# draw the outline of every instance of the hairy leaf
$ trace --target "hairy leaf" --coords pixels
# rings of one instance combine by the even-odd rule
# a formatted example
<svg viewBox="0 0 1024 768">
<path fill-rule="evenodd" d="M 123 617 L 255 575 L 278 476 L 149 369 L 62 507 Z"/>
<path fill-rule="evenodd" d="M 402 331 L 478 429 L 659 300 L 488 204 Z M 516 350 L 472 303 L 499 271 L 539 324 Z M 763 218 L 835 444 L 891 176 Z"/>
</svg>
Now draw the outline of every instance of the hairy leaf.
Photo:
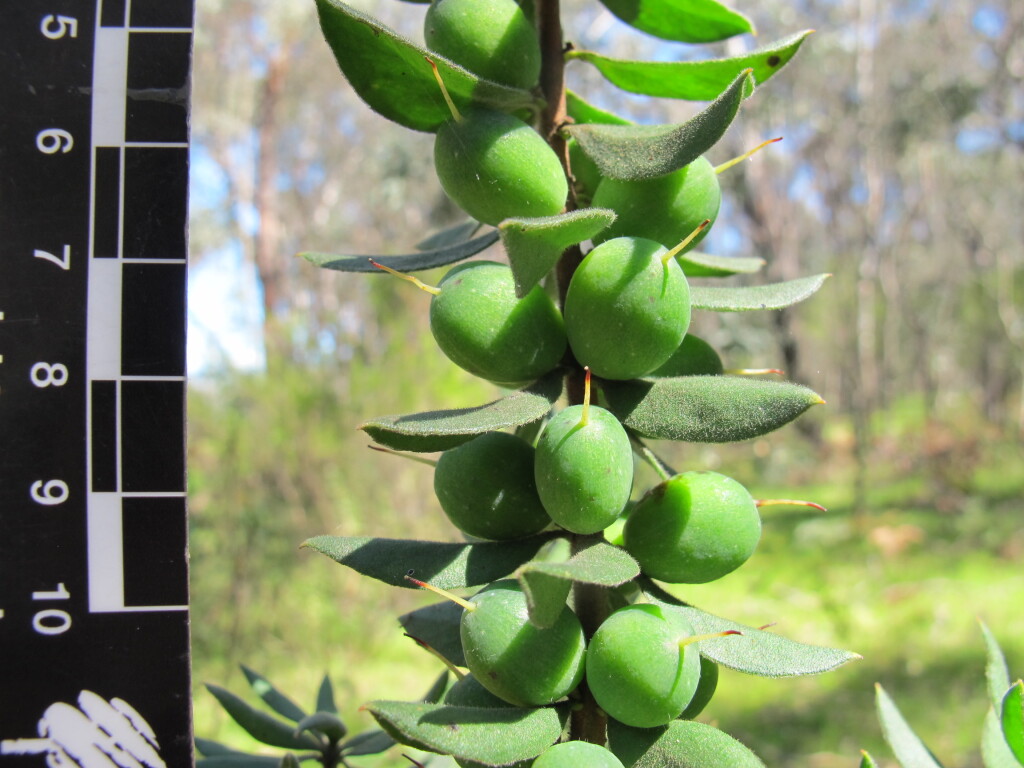
<svg viewBox="0 0 1024 768">
<path fill-rule="evenodd" d="M 306 734 L 296 734 L 293 724 L 282 721 L 254 708 L 231 692 L 212 684 L 206 684 L 207 688 L 235 721 L 255 739 L 267 745 L 293 749 L 318 749 L 320 742 Z"/>
<path fill-rule="evenodd" d="M 627 766 L 634 768 L 765 768 L 764 763 L 744 745 L 729 735 L 709 725 L 694 720 L 676 720 L 664 726 L 644 729 L 630 727 L 609 719 L 608 736 L 610 750 Z"/>
<path fill-rule="evenodd" d="M 896 705 L 880 685 L 876 683 L 876 702 L 878 715 L 885 739 L 903 768 L 942 768 L 941 764 L 913 731 L 900 712 Z"/>
<path fill-rule="evenodd" d="M 873 757 L 866 751 L 862 750 L 861 753 L 862 757 L 861 762 L 859 768 L 878 768 L 877 764 Z"/>
<path fill-rule="evenodd" d="M 387 750 L 395 744 L 394 739 L 384 731 L 376 730 L 358 734 L 341 745 L 341 754 L 346 757 L 354 756 L 378 754 Z"/>
<path fill-rule="evenodd" d="M 506 250 L 515 282 L 516 297 L 522 298 L 554 267 L 562 253 L 569 247 L 591 238 L 609 226 L 615 219 L 614 211 L 598 208 L 586 208 L 554 216 L 524 219 L 513 218 L 502 221 L 498 228 L 502 242 Z"/>
<path fill-rule="evenodd" d="M 751 257 L 725 257 L 712 255 L 694 251 L 688 251 L 676 257 L 677 262 L 679 263 L 687 277 L 722 277 L 737 274 L 746 274 L 758 272 L 765 264 L 763 259 Z"/>
<path fill-rule="evenodd" d="M 984 723 L 981 744 L 982 757 L 985 768 L 1020 768 L 1020 764 L 1017 760 L 1004 735 L 1000 720 L 994 708 L 990 708 L 986 715 Z"/>
<path fill-rule="evenodd" d="M 327 712 L 335 714 L 339 714 L 332 684 L 329 677 L 325 674 L 318 689 L 316 701 L 316 710 L 320 712 Z"/>
<path fill-rule="evenodd" d="M 572 582 L 540 571 L 521 570 L 516 575 L 527 602 L 528 615 L 530 623 L 540 628 L 549 628 L 554 625 L 565 608 L 568 597 L 572 587 Z"/>
<path fill-rule="evenodd" d="M 306 712 L 275 687 L 263 676 L 263 675 L 241 664 L 240 666 L 254 692 L 273 710 L 284 717 L 294 722 L 300 721 L 306 716 Z"/>
<path fill-rule="evenodd" d="M 486 249 L 498 241 L 499 235 L 495 230 L 476 238 L 453 243 L 443 244 L 432 250 L 424 250 L 409 254 L 390 256 L 360 255 L 341 255 L 316 252 L 301 252 L 300 256 L 316 266 L 337 271 L 384 274 L 384 272 L 373 265 L 370 259 L 395 270 L 406 273 L 448 265 L 468 258 Z"/>
<path fill-rule="evenodd" d="M 626 180 L 640 180 L 662 176 L 682 168 L 698 158 L 720 139 L 735 117 L 744 98 L 753 93 L 754 84 L 750 69 L 740 73 L 708 107 L 686 122 L 678 125 L 613 125 L 591 124 L 572 125 L 567 128 L 568 133 L 579 142 L 582 149 L 597 165 L 603 176 Z"/>
<path fill-rule="evenodd" d="M 565 718 L 556 707 L 543 707 L 530 709 L 465 707 L 406 702 L 374 701 L 364 707 L 382 724 L 413 743 L 422 745 L 433 751 L 494 766 L 505 765 L 535 757 L 559 738 Z"/>
<path fill-rule="evenodd" d="M 804 40 L 812 31 L 808 30 L 791 35 L 773 44 L 737 57 L 698 61 L 666 62 L 645 62 L 614 59 L 589 51 L 573 51 L 566 54 L 567 59 L 581 59 L 595 66 L 604 77 L 622 90 L 645 95 L 698 101 L 715 99 L 740 73 L 749 68 L 757 84 L 763 83 L 786 64 L 795 54 Z"/>
<path fill-rule="evenodd" d="M 532 106 L 536 100 L 527 92 L 482 79 L 451 61 L 404 38 L 377 20 L 337 0 L 316 0 L 321 28 L 340 68 L 358 95 L 377 113 L 406 127 L 416 130 L 432 132 L 452 117 L 426 58 L 433 59 L 456 107 L 461 110 L 474 103 L 506 111 Z"/>
<path fill-rule="evenodd" d="M 690 286 L 692 308 L 715 311 L 736 311 L 775 310 L 790 306 L 804 300 L 818 291 L 831 274 L 821 274 L 779 283 L 754 286 L 724 287 L 710 286 Z"/>
<path fill-rule="evenodd" d="M 379 538 L 327 536 L 323 535 L 306 540 L 301 546 L 318 552 L 362 574 L 395 586 L 416 589 L 415 585 L 404 578 L 410 571 L 418 579 L 444 589 L 453 589 L 485 584 L 507 575 L 534 556 L 541 545 L 550 539 L 550 535 L 541 535 L 509 542 L 447 543 Z"/>
<path fill-rule="evenodd" d="M 568 115 L 577 123 L 595 123 L 606 124 L 629 125 L 631 121 L 595 106 L 586 101 L 581 97 L 570 90 L 566 91 L 566 106 Z"/>
<path fill-rule="evenodd" d="M 1006 742 L 1019 763 L 1024 767 L 1024 682 L 1018 680 L 1006 693 L 1003 699 L 1001 709 L 1001 725 Z"/>
<path fill-rule="evenodd" d="M 742 441 L 768 433 L 792 421 L 812 406 L 825 402 L 810 389 L 790 383 L 757 380 L 744 377 L 724 376 L 688 376 L 675 378 L 641 379 L 620 382 L 602 381 L 602 388 L 610 410 L 628 427 L 643 437 L 705 443 Z"/>
<path fill-rule="evenodd" d="M 717 42 L 741 34 L 754 31 L 752 22 L 745 16 L 713 0 L 601 0 L 602 4 L 621 20 L 633 27 L 654 36 L 673 41 L 692 43 L 704 43 Z"/>
<path fill-rule="evenodd" d="M 396 450 L 416 452 L 443 451 L 461 444 L 480 434 L 528 424 L 544 417 L 562 394 L 562 374 L 556 371 L 539 380 L 529 387 L 495 401 L 476 407 L 380 417 L 366 422 L 360 426 L 375 442 Z"/>
<path fill-rule="evenodd" d="M 980 626 L 985 640 L 987 651 L 986 676 L 988 691 L 991 703 L 997 710 L 1001 709 L 1004 695 L 1011 685 L 1009 669 L 1004 655 L 997 640 L 985 623 L 979 621 Z"/>
<path fill-rule="evenodd" d="M 399 622 L 408 634 L 426 643 L 456 666 L 466 666 L 460 635 L 460 625 L 463 608 L 450 600 L 416 609 L 399 617 Z"/>
</svg>

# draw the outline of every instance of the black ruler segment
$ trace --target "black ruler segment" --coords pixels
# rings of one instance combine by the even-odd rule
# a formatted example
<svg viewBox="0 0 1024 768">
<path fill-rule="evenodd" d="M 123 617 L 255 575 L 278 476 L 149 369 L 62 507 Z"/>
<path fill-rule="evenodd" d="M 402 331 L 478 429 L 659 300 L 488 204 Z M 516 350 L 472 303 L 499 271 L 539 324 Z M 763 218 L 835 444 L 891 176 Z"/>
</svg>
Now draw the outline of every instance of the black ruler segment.
<svg viewBox="0 0 1024 768">
<path fill-rule="evenodd" d="M 187 248 L 188 102 L 193 0 L 51 0 L 6 4 L 0 31 L 0 348 L 0 767 L 141 765 L 147 768 L 182 768 L 193 765 L 190 693 L 185 462 L 185 304 Z M 135 762 L 101 761 L 118 749 Z"/>
</svg>

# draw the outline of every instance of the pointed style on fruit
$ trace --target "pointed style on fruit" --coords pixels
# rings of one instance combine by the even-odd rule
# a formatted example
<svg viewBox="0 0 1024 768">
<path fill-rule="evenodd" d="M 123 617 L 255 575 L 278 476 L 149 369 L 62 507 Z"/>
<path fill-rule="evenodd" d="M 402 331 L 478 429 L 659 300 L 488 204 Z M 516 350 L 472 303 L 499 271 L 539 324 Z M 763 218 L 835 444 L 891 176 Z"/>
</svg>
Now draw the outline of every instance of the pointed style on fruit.
<svg viewBox="0 0 1024 768">
<path fill-rule="evenodd" d="M 558 525 L 574 533 L 589 534 L 598 532 L 615 522 L 627 503 L 632 489 L 633 468 L 632 449 L 628 436 L 619 421 L 606 409 L 590 404 L 590 370 L 586 374 L 585 400 L 583 404 L 565 408 L 551 419 L 540 436 L 536 449 L 535 472 L 538 493 L 547 512 Z"/>
</svg>

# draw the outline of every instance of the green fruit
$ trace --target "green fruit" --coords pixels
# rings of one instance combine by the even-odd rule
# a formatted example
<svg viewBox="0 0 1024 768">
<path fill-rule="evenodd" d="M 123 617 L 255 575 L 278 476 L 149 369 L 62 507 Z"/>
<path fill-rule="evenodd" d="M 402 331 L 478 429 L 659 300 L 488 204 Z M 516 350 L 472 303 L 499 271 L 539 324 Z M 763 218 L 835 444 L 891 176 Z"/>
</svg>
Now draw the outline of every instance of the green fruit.
<svg viewBox="0 0 1024 768">
<path fill-rule="evenodd" d="M 460 625 L 460 634 L 467 665 L 480 684 L 496 696 L 516 706 L 543 706 L 562 698 L 580 684 L 584 668 L 585 642 L 582 627 L 575 615 L 567 606 L 551 628 L 541 629 L 529 623 L 526 598 L 515 581 L 509 579 L 492 583 L 476 594 L 470 601 L 474 608 L 464 611 Z"/>
<path fill-rule="evenodd" d="M 534 448 L 520 438 L 504 432 L 489 432 L 443 453 L 437 463 L 434 476 L 434 489 L 443 510 L 453 524 L 470 536 L 492 540 L 516 539 L 539 532 L 552 523 L 537 494 L 534 476 Z"/>
<path fill-rule="evenodd" d="M 588 685 L 598 704 L 608 715 L 627 725 L 642 728 L 650 728 L 666 724 L 679 716 L 691 700 L 698 686 L 700 671 L 699 653 L 694 645 L 680 646 L 682 641 L 693 635 L 693 629 L 685 619 L 654 605 L 634 604 L 615 611 L 601 624 L 588 646 L 586 672 Z"/>
<path fill-rule="evenodd" d="M 541 53 L 536 31 L 515 0 L 433 0 L 426 13 L 424 31 L 425 40 L 428 48 L 457 63 L 481 77 L 517 88 L 530 89 L 537 83 L 541 68 Z"/>
<path fill-rule="evenodd" d="M 593 207 L 612 208 L 618 215 L 616 221 L 594 238 L 595 244 L 621 236 L 645 237 L 672 248 L 701 225 L 704 220 L 715 221 L 720 207 L 721 193 L 715 169 L 703 156 L 678 171 L 649 180 L 629 181 L 604 178 L 598 186 L 592 201 Z M 688 251 L 697 245 L 712 228 L 709 224 L 682 252 Z"/>
<path fill-rule="evenodd" d="M 690 702 L 679 717 L 683 719 L 694 719 L 704 710 L 716 691 L 719 677 L 719 665 L 701 655 L 700 662 L 700 678 L 697 689 Z"/>
<path fill-rule="evenodd" d="M 664 259 L 669 252 L 654 240 L 624 237 L 607 241 L 592 250 L 581 263 L 571 279 L 564 304 L 565 329 L 574 355 L 582 365 L 589 366 L 594 375 L 610 379 L 630 379 L 645 375 L 665 362 L 682 342 L 690 322 L 690 295 L 686 277 L 675 258 Z"/>
<path fill-rule="evenodd" d="M 538 493 L 547 512 L 557 524 L 574 533 L 587 534 L 601 531 L 616 520 L 628 501 L 632 487 L 633 470 L 632 449 L 624 428 L 610 412 L 597 406 L 589 406 L 586 424 L 582 424 L 585 405 L 569 406 L 554 416 L 547 425 L 537 444 L 535 464 L 535 475 Z"/>
<path fill-rule="evenodd" d="M 512 273 L 508 266 L 490 261 L 475 261 L 459 265 L 447 273 L 431 303 L 430 312 L 431 330 L 440 348 L 453 362 L 473 374 L 498 383 L 509 384 L 532 382 L 558 365 L 567 348 L 562 317 L 549 296 L 538 285 L 522 299 L 516 299 Z"/>
<path fill-rule="evenodd" d="M 553 745 L 540 755 L 533 763 L 533 768 L 623 768 L 623 764 L 610 752 L 603 747 L 583 741 L 571 741 Z"/>
<path fill-rule="evenodd" d="M 680 345 L 667 361 L 649 374 L 653 377 L 672 377 L 702 375 L 722 375 L 724 367 L 716 350 L 703 340 L 691 334 L 687 334 Z"/>
<path fill-rule="evenodd" d="M 624 532 L 625 546 L 648 576 L 671 583 L 704 583 L 716 580 L 735 570 L 753 555 L 762 531 L 756 502 L 742 485 L 729 477 L 711 471 L 695 471 L 677 475 L 655 487 L 639 500 L 627 521 Z"/>
<path fill-rule="evenodd" d="M 444 191 L 469 215 L 484 223 L 495 225 L 509 217 L 542 217 L 558 214 L 564 208 L 568 192 L 568 184 L 558 157 L 539 134 L 517 118 L 499 111 L 475 108 L 465 112 L 460 118 L 446 121 L 437 132 L 434 148 L 435 169 Z"/>
</svg>

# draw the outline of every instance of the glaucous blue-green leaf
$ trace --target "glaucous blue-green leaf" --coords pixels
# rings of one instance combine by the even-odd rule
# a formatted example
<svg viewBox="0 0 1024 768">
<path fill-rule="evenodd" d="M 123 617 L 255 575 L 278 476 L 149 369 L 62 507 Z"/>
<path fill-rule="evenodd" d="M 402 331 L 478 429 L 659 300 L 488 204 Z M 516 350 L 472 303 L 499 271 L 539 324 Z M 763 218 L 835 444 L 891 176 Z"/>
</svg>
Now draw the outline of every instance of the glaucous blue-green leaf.
<svg viewBox="0 0 1024 768">
<path fill-rule="evenodd" d="M 273 685 L 263 675 L 244 665 L 239 665 L 254 692 L 274 711 L 293 722 L 297 722 L 303 719 L 307 713 Z"/>
<path fill-rule="evenodd" d="M 450 543 L 363 537 L 318 536 L 308 539 L 301 546 L 318 552 L 362 574 L 399 587 L 418 588 L 404 577 L 408 574 L 443 589 L 454 589 L 485 584 L 505 576 L 530 559 L 551 536 L 541 535 L 509 542 Z"/>
<path fill-rule="evenodd" d="M 385 416 L 370 420 L 359 426 L 376 442 L 395 450 L 417 452 L 443 451 L 461 444 L 480 434 L 529 424 L 545 416 L 560 396 L 562 389 L 562 376 L 558 371 L 539 380 L 529 387 L 487 404 L 468 408 L 433 411 L 405 415 Z"/>
<path fill-rule="evenodd" d="M 394 270 L 406 273 L 448 265 L 468 258 L 486 249 L 498 241 L 499 237 L 498 232 L 492 231 L 474 239 L 443 245 L 432 250 L 424 250 L 409 254 L 391 256 L 343 255 L 314 252 L 301 252 L 300 256 L 316 266 L 337 271 L 385 274 L 371 263 L 371 259 Z"/>
<path fill-rule="evenodd" d="M 602 4 L 622 21 L 639 30 L 666 40 L 689 43 L 708 43 L 721 41 L 737 35 L 755 31 L 752 22 L 745 16 L 713 0 L 601 0 Z"/>
<path fill-rule="evenodd" d="M 609 719 L 608 733 L 609 747 L 624 765 L 633 768 L 765 768 L 764 763 L 749 749 L 739 741 L 712 726 L 694 720 L 675 720 L 667 725 L 655 728 L 634 728 Z"/>
<path fill-rule="evenodd" d="M 754 83 L 750 69 L 740 73 L 708 107 L 686 122 L 676 125 L 623 125 L 585 124 L 569 125 L 566 130 L 595 163 L 603 176 L 626 180 L 644 180 L 665 175 L 688 165 L 717 143 L 734 119 L 744 98 L 753 93 Z"/>
<path fill-rule="evenodd" d="M 339 714 L 334 693 L 334 689 L 329 677 L 325 674 L 321 681 L 317 694 L 316 703 L 316 711 Z"/>
<path fill-rule="evenodd" d="M 424 696 L 422 701 L 426 703 L 440 703 L 449 687 L 450 681 L 450 676 L 449 672 L 446 668 L 438 677 Z"/>
<path fill-rule="evenodd" d="M 910 727 L 893 701 L 879 684 L 876 684 L 876 701 L 877 711 L 884 737 L 902 768 L 942 768 L 941 764 Z"/>
<path fill-rule="evenodd" d="M 231 692 L 212 684 L 206 684 L 207 688 L 235 721 L 256 740 L 268 745 L 292 749 L 318 749 L 319 741 L 307 734 L 296 734 L 294 724 L 285 722 L 254 708 Z"/>
<path fill-rule="evenodd" d="M 287 753 L 279 760 L 279 768 L 301 768 L 300 759 L 291 753 Z"/>
<path fill-rule="evenodd" d="M 877 764 L 873 757 L 866 751 L 862 749 L 861 753 L 862 757 L 860 764 L 860 768 L 878 768 Z"/>
<path fill-rule="evenodd" d="M 981 744 L 982 759 L 985 768 L 1020 768 L 1021 763 L 1018 762 L 1005 737 L 1000 719 L 994 708 L 990 707 L 984 721 Z"/>
<path fill-rule="evenodd" d="M 987 650 L 986 677 L 988 691 L 991 703 L 997 710 L 1001 708 L 1004 696 L 1011 684 L 1008 666 L 1001 648 L 996 638 L 984 622 L 978 621 L 985 640 Z"/>
<path fill-rule="evenodd" d="M 1024 682 L 1018 680 L 1006 693 L 1003 699 L 1001 709 L 1001 724 L 1004 736 L 1007 743 L 1020 765 L 1024 767 Z"/>
<path fill-rule="evenodd" d="M 414 702 L 374 701 L 364 707 L 386 728 L 411 743 L 422 745 L 430 750 L 489 765 L 506 765 L 535 757 L 559 738 L 566 716 L 555 707 L 523 708 L 500 708 L 462 707 Z"/>
<path fill-rule="evenodd" d="M 735 376 L 687 376 L 674 378 L 640 379 L 628 381 L 603 381 L 601 386 L 610 410 L 627 426 L 642 437 L 704 443 L 736 442 L 766 434 L 792 421 L 814 405 L 824 403 L 821 397 L 806 387 L 786 382 L 765 381 Z"/>
<path fill-rule="evenodd" d="M 430 235 L 416 244 L 416 249 L 420 251 L 430 251 L 456 245 L 470 240 L 482 225 L 474 220 L 468 220 L 453 225 Z"/>
<path fill-rule="evenodd" d="M 733 630 L 743 633 L 701 641 L 699 647 L 701 655 L 723 666 L 745 673 L 765 677 L 784 677 L 810 675 L 830 671 L 852 660 L 861 659 L 859 655 L 849 651 L 805 644 L 759 629 L 728 620 L 681 602 L 649 582 L 643 584 L 643 593 L 646 599 L 659 605 L 665 610 L 678 612 L 690 622 L 696 634 L 710 634 Z"/>
<path fill-rule="evenodd" d="M 599 208 L 587 208 L 548 217 L 506 219 L 497 226 L 500 236 L 507 253 L 514 279 L 516 296 L 522 298 L 553 268 L 564 251 L 569 247 L 590 239 L 609 226 L 616 217 L 613 210 Z"/>
<path fill-rule="evenodd" d="M 432 132 L 452 117 L 426 58 L 434 61 L 456 107 L 461 110 L 473 103 L 509 112 L 536 104 L 533 96 L 527 92 L 482 79 L 454 63 L 402 37 L 379 21 L 338 0 L 316 0 L 322 32 L 342 72 L 358 95 L 375 111 L 385 117 L 411 129 Z"/>
<path fill-rule="evenodd" d="M 196 749 L 202 757 L 210 757 L 224 755 L 240 755 L 245 754 L 238 750 L 216 741 L 195 736 L 194 740 Z"/>
<path fill-rule="evenodd" d="M 254 755 L 235 753 L 233 754 L 220 754 L 208 757 L 203 757 L 196 761 L 196 768 L 279 768 L 281 764 L 281 758 L 276 756 Z"/>
<path fill-rule="evenodd" d="M 753 286 L 690 286 L 691 308 L 713 311 L 728 312 L 763 310 L 775 310 L 790 306 L 806 299 L 818 291 L 831 274 L 821 274 L 779 283 Z"/>
<path fill-rule="evenodd" d="M 466 666 L 460 635 L 460 623 L 463 611 L 462 607 L 451 601 L 445 601 L 417 609 L 399 617 L 399 621 L 405 631 L 411 636 L 426 643 L 456 666 Z"/>
<path fill-rule="evenodd" d="M 795 54 L 811 29 L 788 36 L 777 42 L 743 55 L 728 58 L 697 61 L 667 62 L 630 61 L 606 57 L 590 51 L 571 51 L 566 54 L 567 59 L 581 59 L 595 66 L 605 78 L 622 90 L 650 96 L 700 101 L 714 100 L 743 70 L 752 69 L 755 82 L 760 85 L 782 68 Z"/>
<path fill-rule="evenodd" d="M 629 125 L 631 121 L 606 110 L 599 108 L 588 102 L 571 90 L 566 91 L 566 107 L 568 115 L 577 123 L 595 123 L 606 124 Z"/>
<path fill-rule="evenodd" d="M 296 732 L 310 731 L 314 733 L 322 733 L 333 742 L 340 742 L 347 733 L 347 728 L 337 715 L 329 712 L 316 712 L 301 719 L 296 726 Z"/>
<path fill-rule="evenodd" d="M 738 274 L 748 274 L 758 272 L 765 264 L 763 259 L 751 257 L 729 257 L 717 256 L 694 251 L 689 251 L 677 256 L 677 260 L 687 277 L 723 277 Z"/>
<path fill-rule="evenodd" d="M 395 744 L 394 739 L 383 730 L 374 730 L 359 734 L 345 742 L 340 749 L 341 754 L 346 757 L 354 756 L 378 754 L 387 750 Z"/>
</svg>

